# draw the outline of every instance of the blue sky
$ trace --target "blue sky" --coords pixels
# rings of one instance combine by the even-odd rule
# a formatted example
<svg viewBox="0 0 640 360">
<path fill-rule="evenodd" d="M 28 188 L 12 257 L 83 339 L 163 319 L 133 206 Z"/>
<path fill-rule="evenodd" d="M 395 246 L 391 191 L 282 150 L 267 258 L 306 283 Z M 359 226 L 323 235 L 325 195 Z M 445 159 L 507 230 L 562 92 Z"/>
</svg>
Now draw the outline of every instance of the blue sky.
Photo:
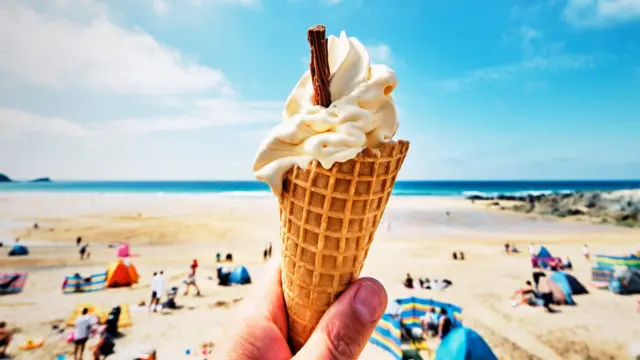
<svg viewBox="0 0 640 360">
<path fill-rule="evenodd" d="M 396 72 L 400 81 L 395 93 L 401 123 L 398 137 L 412 141 L 412 147 L 400 177 L 407 179 L 573 179 L 640 178 L 640 0 L 496 0 L 489 2 L 474 0 L 113 0 L 3 0 L 0 9 L 0 171 L 16 178 L 47 176 L 57 179 L 252 179 L 252 161 L 260 140 L 280 119 L 283 102 L 308 65 L 307 27 L 323 23 L 332 35 L 344 30 L 367 46 L 375 62 L 389 64 Z"/>
</svg>

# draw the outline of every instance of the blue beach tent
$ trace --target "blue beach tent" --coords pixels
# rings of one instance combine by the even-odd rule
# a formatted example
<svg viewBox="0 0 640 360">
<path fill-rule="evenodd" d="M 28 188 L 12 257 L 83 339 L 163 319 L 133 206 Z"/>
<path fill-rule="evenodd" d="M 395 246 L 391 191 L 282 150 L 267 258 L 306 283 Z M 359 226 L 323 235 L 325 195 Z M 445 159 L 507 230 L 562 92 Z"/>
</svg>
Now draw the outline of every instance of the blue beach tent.
<svg viewBox="0 0 640 360">
<path fill-rule="evenodd" d="M 574 305 L 575 303 L 573 300 L 573 295 L 577 295 L 589 293 L 588 292 L 585 287 L 576 279 L 572 276 L 562 271 L 558 271 L 551 274 L 550 279 L 558 285 L 564 293 L 566 298 L 567 304 Z"/>
<path fill-rule="evenodd" d="M 552 258 L 552 256 L 551 254 L 546 247 L 542 246 L 541 246 L 539 251 L 536 257 L 541 258 Z"/>
<path fill-rule="evenodd" d="M 230 283 L 232 284 L 236 284 L 240 285 L 249 284 L 251 283 L 251 279 L 248 270 L 243 266 L 238 266 L 231 272 L 230 277 Z"/>
<path fill-rule="evenodd" d="M 28 248 L 26 246 L 18 244 L 17 244 L 13 246 L 13 248 L 9 251 L 8 255 L 11 256 L 25 256 L 29 254 Z"/>
<path fill-rule="evenodd" d="M 497 358 L 489 346 L 485 341 L 478 333 L 471 329 L 466 327 L 458 327 L 453 329 L 441 342 L 436 352 L 435 360 L 497 360 Z"/>
</svg>

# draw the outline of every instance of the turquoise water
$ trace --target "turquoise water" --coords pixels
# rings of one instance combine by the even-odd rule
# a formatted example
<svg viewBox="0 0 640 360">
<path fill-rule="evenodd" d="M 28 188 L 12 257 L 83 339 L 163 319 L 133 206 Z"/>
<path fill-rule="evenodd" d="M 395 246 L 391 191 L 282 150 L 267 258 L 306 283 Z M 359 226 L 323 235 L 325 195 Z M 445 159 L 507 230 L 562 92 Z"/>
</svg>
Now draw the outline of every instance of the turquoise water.
<svg viewBox="0 0 640 360">
<path fill-rule="evenodd" d="M 96 193 L 221 193 L 231 195 L 259 196 L 269 193 L 269 189 L 266 184 L 255 181 L 56 181 L 49 183 L 32 183 L 24 182 L 0 183 L 0 192 L 73 192 Z M 605 181 L 397 181 L 394 190 L 394 195 L 403 196 L 458 196 L 504 194 L 539 194 L 578 191 L 601 190 L 606 191 L 623 189 L 640 188 L 640 180 L 609 180 Z"/>
</svg>

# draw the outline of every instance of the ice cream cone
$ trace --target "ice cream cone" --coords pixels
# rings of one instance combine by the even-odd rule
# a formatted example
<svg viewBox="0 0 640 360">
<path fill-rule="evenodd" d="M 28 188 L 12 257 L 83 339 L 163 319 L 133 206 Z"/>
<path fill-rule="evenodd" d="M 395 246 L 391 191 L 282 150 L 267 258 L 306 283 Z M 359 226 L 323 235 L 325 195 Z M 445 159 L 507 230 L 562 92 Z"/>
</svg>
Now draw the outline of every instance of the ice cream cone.
<svg viewBox="0 0 640 360">
<path fill-rule="evenodd" d="M 279 197 L 282 249 L 282 279 L 285 302 L 288 313 L 290 345 L 294 352 L 298 351 L 308 339 L 324 313 L 353 280 L 358 278 L 389 199 L 398 173 L 408 152 L 409 142 L 400 140 L 384 144 L 376 150 L 366 148 L 352 160 L 335 164 L 329 169 L 323 168 L 318 161 L 311 161 L 305 169 L 297 166 L 287 173 L 282 192 Z"/>
</svg>

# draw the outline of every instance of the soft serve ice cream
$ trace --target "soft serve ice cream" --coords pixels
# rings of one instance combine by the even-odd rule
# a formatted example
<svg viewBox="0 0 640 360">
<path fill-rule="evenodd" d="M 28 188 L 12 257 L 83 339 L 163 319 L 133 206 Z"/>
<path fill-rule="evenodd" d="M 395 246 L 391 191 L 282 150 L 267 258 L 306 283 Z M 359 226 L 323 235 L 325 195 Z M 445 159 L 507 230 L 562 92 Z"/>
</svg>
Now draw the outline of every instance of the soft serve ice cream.
<svg viewBox="0 0 640 360">
<path fill-rule="evenodd" d="M 398 124 L 395 106 L 391 95 L 397 84 L 396 74 L 386 65 L 371 65 L 369 55 L 365 47 L 355 38 L 348 38 L 343 31 L 339 37 L 328 36 L 328 52 L 329 60 L 331 105 L 327 108 L 316 105 L 313 100 L 314 92 L 310 71 L 304 74 L 286 101 L 282 123 L 274 128 L 260 146 L 253 167 L 257 179 L 268 183 L 275 195 L 281 194 L 284 175 L 296 165 L 304 167 L 312 160 L 317 160 L 326 170 L 337 162 L 344 162 L 354 158 L 365 148 L 377 148 L 383 144 L 391 141 L 397 130 Z"/>
</svg>

